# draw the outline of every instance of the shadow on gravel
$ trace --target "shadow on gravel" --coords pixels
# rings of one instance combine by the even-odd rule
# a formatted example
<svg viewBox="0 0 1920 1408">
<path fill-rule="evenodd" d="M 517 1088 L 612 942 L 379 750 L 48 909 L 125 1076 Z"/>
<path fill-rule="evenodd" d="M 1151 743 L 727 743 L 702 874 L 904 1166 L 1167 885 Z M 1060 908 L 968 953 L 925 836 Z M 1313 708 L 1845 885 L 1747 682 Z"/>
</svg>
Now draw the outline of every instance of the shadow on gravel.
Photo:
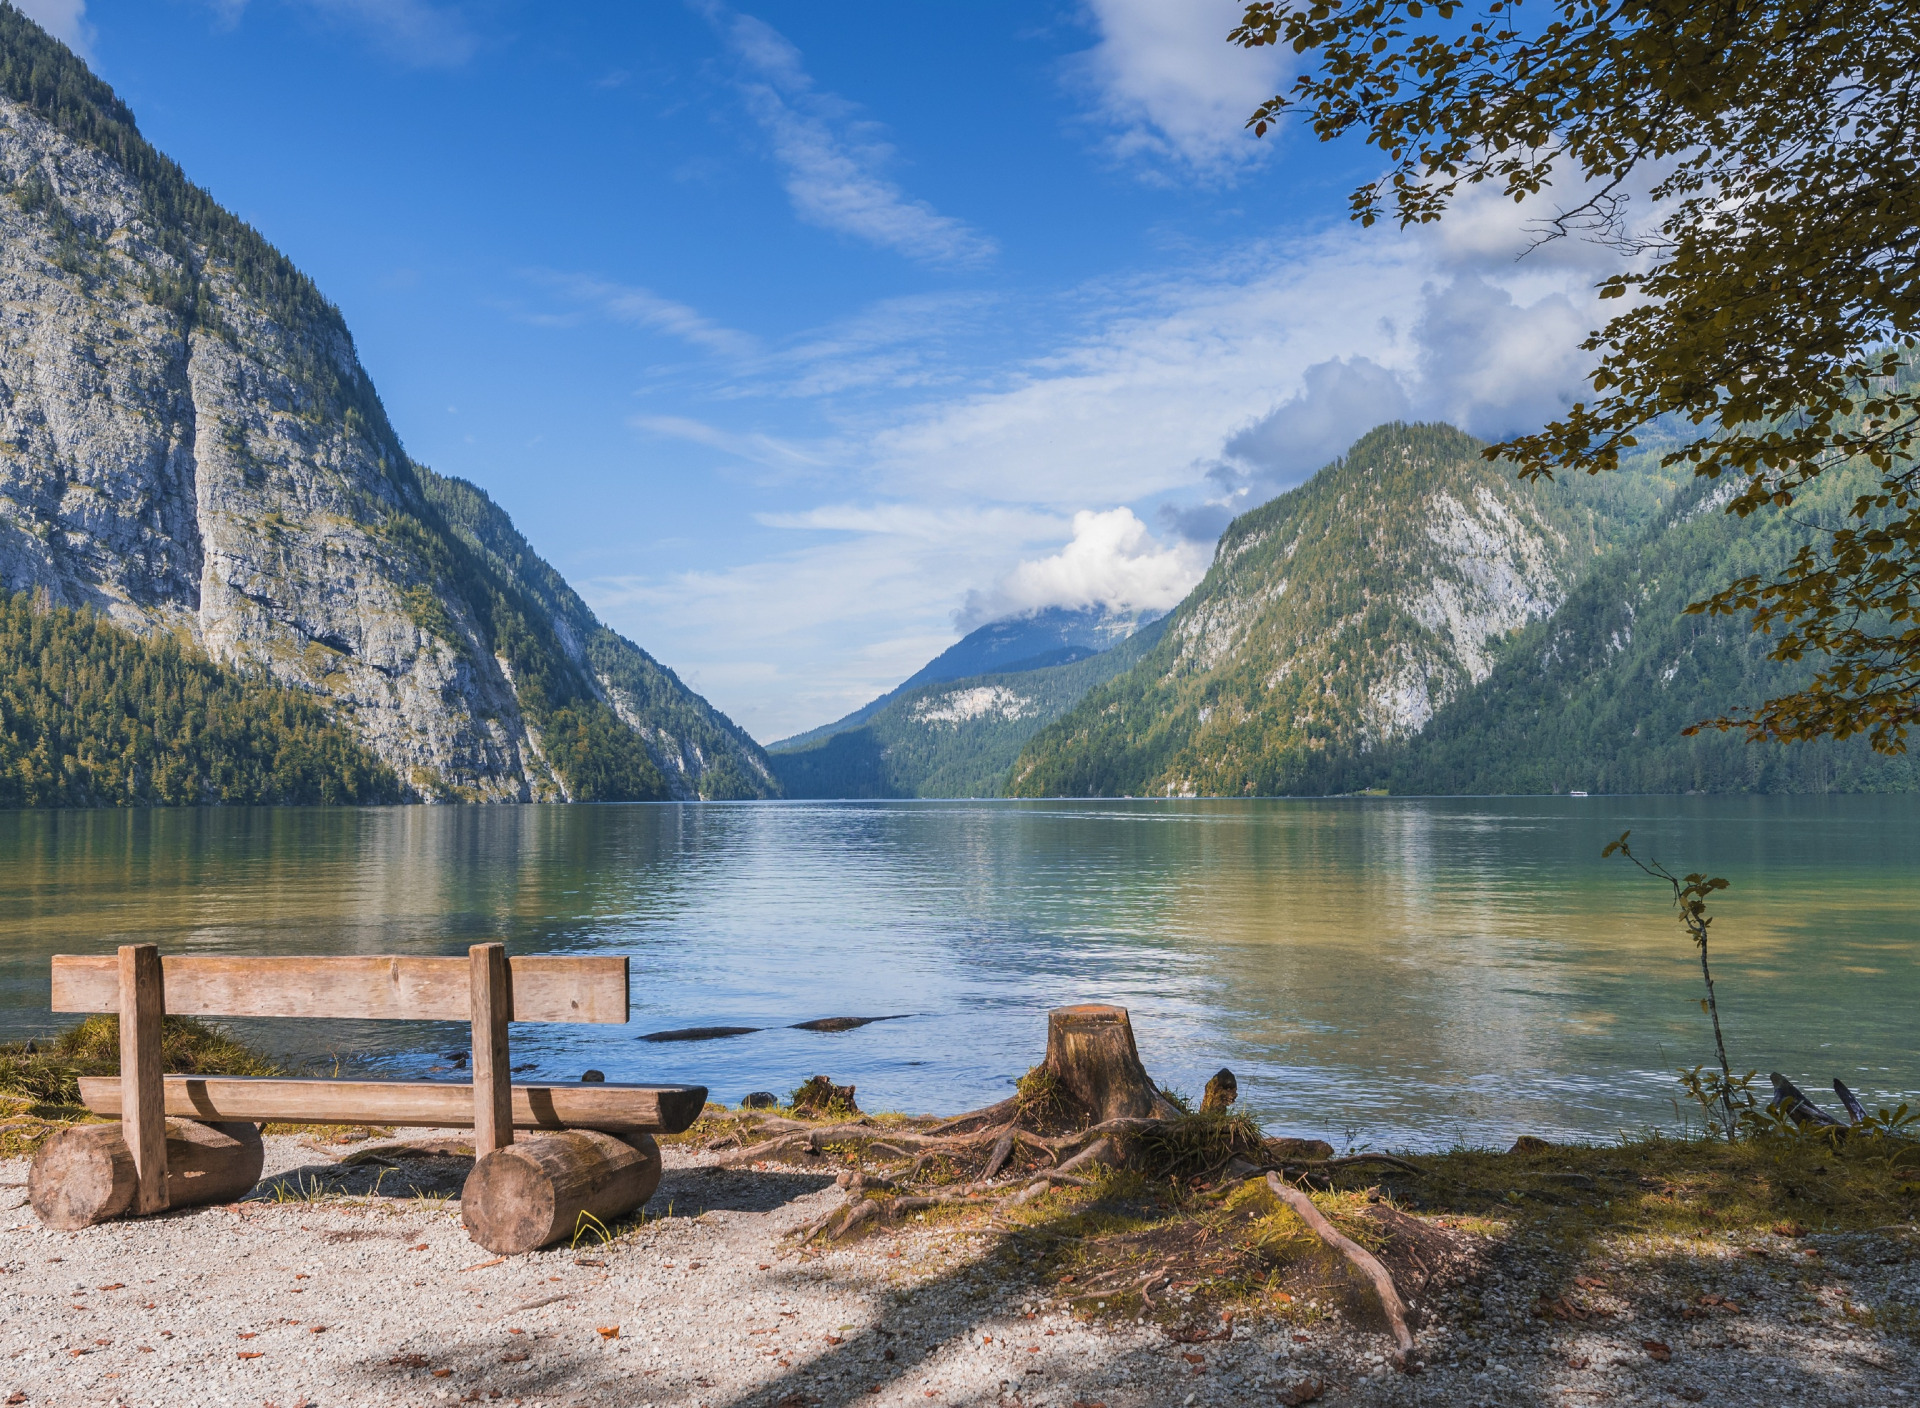
<svg viewBox="0 0 1920 1408">
<path fill-rule="evenodd" d="M 1197 1300 L 1185 1318 L 1058 1336 L 1025 1308 L 1061 1296 L 1062 1251 L 1084 1237 L 1088 1207 L 1068 1206 L 1012 1228 L 955 1230 L 957 1260 L 931 1279 L 895 1293 L 875 1284 L 874 1269 L 916 1251 L 900 1228 L 876 1230 L 864 1243 L 872 1260 L 853 1272 L 767 1236 L 768 1278 L 753 1300 L 763 1320 L 676 1324 L 676 1352 L 657 1356 L 631 1326 L 625 1354 L 591 1339 L 593 1324 L 548 1330 L 508 1308 L 449 1344 L 405 1349 L 361 1366 L 367 1388 L 396 1401 L 696 1404 L 709 1408 L 850 1408 L 882 1400 L 931 1408 L 1221 1408 L 1310 1402 L 1383 1408 L 1544 1408 L 1606 1400 L 1637 1405 L 1880 1404 L 1896 1383 L 1913 1390 L 1910 1311 L 1872 1289 L 1910 1277 L 1920 1244 L 1901 1224 L 1821 1234 L 1787 1221 L 1820 1168 L 1767 1167 L 1771 1185 L 1739 1189 L 1710 1177 L 1722 1153 L 1681 1151 L 1697 1168 L 1644 1171 L 1619 1151 L 1556 1150 L 1536 1159 L 1430 1159 L 1429 1176 L 1393 1199 L 1448 1226 L 1501 1224 L 1506 1229 L 1462 1275 L 1434 1275 L 1446 1246 L 1401 1227 L 1392 1269 L 1421 1307 L 1421 1374 L 1401 1375 L 1383 1363 L 1389 1343 L 1364 1314 L 1329 1313 L 1340 1287 L 1297 1282 L 1294 1303 L 1220 1338 L 1222 1322 Z M 666 1175 L 648 1216 L 773 1212 L 828 1185 L 827 1171 L 681 1168 Z M 873 1329 L 834 1331 L 820 1307 L 789 1323 L 773 1305 L 827 1283 L 868 1301 L 880 1319 Z M 523 1310 L 590 1292 L 564 1283 L 531 1295 Z M 1741 1220 L 1742 1248 L 1724 1240 L 1739 1195 L 1757 1204 Z M 1178 1274 L 1199 1276 L 1212 1248 L 1187 1253 Z M 337 1165 L 291 1171 L 266 1185 L 339 1172 Z M 622 1255 L 616 1245 L 568 1262 L 592 1267 Z M 723 1377 L 765 1376 L 746 1390 L 716 1391 Z M 1137 1232 L 1104 1235 L 1156 1256 Z M 1134 1203 L 1115 1202 L 1112 1212 L 1141 1216 Z M 1389 1204 L 1379 1214 L 1393 1224 L 1406 1219 Z"/>
<path fill-rule="evenodd" d="M 334 1196 L 405 1198 L 458 1198 L 474 1163 L 470 1146 L 451 1146 L 446 1148 L 375 1148 L 355 1152 L 338 1161 L 318 1162 L 289 1169 L 262 1180 L 243 1201 L 308 1202 Z"/>
<path fill-rule="evenodd" d="M 833 1185 L 833 1174 L 790 1171 L 751 1171 L 714 1166 L 667 1171 L 658 1190 L 648 1202 L 649 1216 L 660 1215 L 670 1206 L 676 1216 L 696 1216 L 708 1210 L 768 1212 Z"/>
</svg>

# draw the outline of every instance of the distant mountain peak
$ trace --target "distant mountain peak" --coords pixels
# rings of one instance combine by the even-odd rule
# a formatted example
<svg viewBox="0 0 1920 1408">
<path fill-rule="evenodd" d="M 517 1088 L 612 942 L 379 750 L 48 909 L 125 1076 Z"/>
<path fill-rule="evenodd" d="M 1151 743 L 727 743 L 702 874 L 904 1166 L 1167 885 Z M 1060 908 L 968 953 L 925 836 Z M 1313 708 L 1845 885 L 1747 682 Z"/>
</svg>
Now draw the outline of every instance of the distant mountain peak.
<svg viewBox="0 0 1920 1408">
<path fill-rule="evenodd" d="M 790 751 L 862 724 L 892 700 L 922 686 L 989 674 L 1013 674 L 1074 663 L 1113 648 L 1165 613 L 1094 605 L 1085 607 L 1049 607 L 999 619 L 976 628 L 894 688 L 836 722 L 772 743 L 769 748 Z"/>
</svg>

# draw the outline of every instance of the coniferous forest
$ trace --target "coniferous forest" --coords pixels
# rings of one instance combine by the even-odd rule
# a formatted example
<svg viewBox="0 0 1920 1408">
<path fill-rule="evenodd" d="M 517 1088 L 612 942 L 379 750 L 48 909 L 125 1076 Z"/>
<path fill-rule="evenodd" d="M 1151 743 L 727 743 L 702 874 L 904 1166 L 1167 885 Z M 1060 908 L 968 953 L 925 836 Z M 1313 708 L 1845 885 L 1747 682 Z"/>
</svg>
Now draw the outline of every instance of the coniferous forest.
<svg viewBox="0 0 1920 1408">
<path fill-rule="evenodd" d="M 393 802 L 400 794 L 394 774 L 312 699 L 299 692 L 219 666 L 167 637 L 147 639 L 122 631 L 91 611 L 48 606 L 25 592 L 0 595 L 0 807 L 283 803 L 324 805 Z"/>
</svg>

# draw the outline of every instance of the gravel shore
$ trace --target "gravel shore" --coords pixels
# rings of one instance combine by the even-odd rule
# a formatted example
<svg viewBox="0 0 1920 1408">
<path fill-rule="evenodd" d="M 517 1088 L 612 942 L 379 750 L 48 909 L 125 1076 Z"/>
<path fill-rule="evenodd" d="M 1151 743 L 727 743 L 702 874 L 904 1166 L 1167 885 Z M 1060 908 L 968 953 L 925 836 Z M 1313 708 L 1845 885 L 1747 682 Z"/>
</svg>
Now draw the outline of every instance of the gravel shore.
<svg viewBox="0 0 1920 1408">
<path fill-rule="evenodd" d="M 672 1146 L 650 1221 L 609 1244 L 496 1260 L 466 1239 L 457 1202 L 443 1196 L 259 1200 L 64 1233 L 44 1230 L 25 1206 L 26 1161 L 0 1162 L 8 1211 L 0 1238 L 0 1402 L 39 1405 L 435 1405 L 457 1402 L 781 1408 L 986 1404 L 1015 1408 L 1172 1408 L 1238 1404 L 1493 1405 L 1573 1404 L 1920 1405 L 1920 1233 L 1910 1226 L 1831 1237 L 1622 1241 L 1581 1256 L 1493 1241 L 1478 1277 L 1435 1294 L 1419 1336 L 1422 1373 L 1392 1371 L 1384 1334 L 1298 1304 L 1277 1316 L 1193 1325 L 1180 1340 L 1153 1322 L 1084 1323 L 1052 1303 L 1044 1289 L 984 1266 L 991 1230 L 909 1224 L 846 1247 L 800 1255 L 785 1236 L 839 1201 L 830 1174 L 800 1169 L 720 1169 L 705 1155 Z M 349 1150 L 279 1135 L 268 1138 L 268 1184 L 314 1186 Z M 409 1186 L 456 1189 L 465 1165 L 447 1159 L 439 1183 L 424 1175 Z"/>
</svg>

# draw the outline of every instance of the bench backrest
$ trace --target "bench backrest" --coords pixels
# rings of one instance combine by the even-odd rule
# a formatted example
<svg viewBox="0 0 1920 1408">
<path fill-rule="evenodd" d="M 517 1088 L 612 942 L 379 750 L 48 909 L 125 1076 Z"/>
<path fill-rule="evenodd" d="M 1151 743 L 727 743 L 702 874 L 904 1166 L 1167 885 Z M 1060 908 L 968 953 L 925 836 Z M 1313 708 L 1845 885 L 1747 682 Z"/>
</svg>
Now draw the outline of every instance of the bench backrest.
<svg viewBox="0 0 1920 1408">
<path fill-rule="evenodd" d="M 56 955 L 52 960 L 52 1010 L 120 1014 L 122 1124 L 138 1179 L 134 1212 L 154 1212 L 166 1207 L 166 1143 L 160 1033 L 163 1014 L 467 1021 L 472 1024 L 472 1083 L 476 1158 L 513 1142 L 508 1021 L 623 1023 L 628 1019 L 627 959 L 623 956 L 530 956 L 509 960 L 501 943 L 472 945 L 467 958 L 376 956 L 317 957 L 161 956 L 152 944 L 123 945 L 114 956 Z"/>
<path fill-rule="evenodd" d="M 175 1015 L 473 1021 L 471 958 L 378 956 L 245 957 L 219 955 L 162 957 L 164 1010 Z M 628 1020 L 628 959 L 623 956 L 531 955 L 508 959 L 512 1002 L 510 1021 L 621 1024 Z M 52 1010 L 58 1012 L 119 1012 L 121 1003 L 118 955 L 57 955 L 52 960 Z"/>
</svg>

